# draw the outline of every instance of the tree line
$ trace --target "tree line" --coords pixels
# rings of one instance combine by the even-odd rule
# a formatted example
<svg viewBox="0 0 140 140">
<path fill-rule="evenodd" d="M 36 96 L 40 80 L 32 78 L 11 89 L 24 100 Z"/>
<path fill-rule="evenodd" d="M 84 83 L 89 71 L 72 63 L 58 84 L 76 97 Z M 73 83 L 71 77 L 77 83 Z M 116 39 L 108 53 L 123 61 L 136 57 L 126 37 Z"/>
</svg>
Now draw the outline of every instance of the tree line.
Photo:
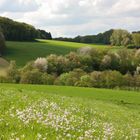
<svg viewBox="0 0 140 140">
<path fill-rule="evenodd" d="M 118 46 L 125 46 L 131 48 L 140 48 L 140 31 L 134 32 L 131 33 L 126 30 L 120 29 L 112 29 L 103 33 L 100 33 L 96 35 L 79 36 L 78 36 L 74 38 L 65 38 L 61 37 L 59 38 L 55 38 L 55 40 L 66 41 L 74 42 L 85 43 L 90 43 L 105 44 L 109 44 L 113 46 L 113 45 Z"/>
<path fill-rule="evenodd" d="M 12 20 L 8 18 L 2 17 L 0 17 L 0 27 L 3 34 L 6 40 L 13 41 L 32 41 L 37 38 L 42 39 L 52 39 L 51 33 L 47 32 L 44 30 L 36 29 L 34 26 L 24 23 L 17 22 Z"/>
<path fill-rule="evenodd" d="M 15 62 L 11 62 L 7 72 L 6 76 L 0 76 L 0 82 L 20 83 L 27 84 L 36 84 L 55 85 L 76 86 L 85 87 L 108 88 L 123 88 L 125 89 L 130 88 L 134 88 L 136 89 L 140 87 L 140 49 L 131 51 L 127 49 L 122 49 L 114 52 L 107 50 L 100 50 L 88 47 L 84 47 L 75 52 L 71 52 L 64 56 L 52 54 L 44 58 L 37 58 L 36 60 L 29 62 L 22 68 L 18 69 L 16 66 Z"/>
</svg>

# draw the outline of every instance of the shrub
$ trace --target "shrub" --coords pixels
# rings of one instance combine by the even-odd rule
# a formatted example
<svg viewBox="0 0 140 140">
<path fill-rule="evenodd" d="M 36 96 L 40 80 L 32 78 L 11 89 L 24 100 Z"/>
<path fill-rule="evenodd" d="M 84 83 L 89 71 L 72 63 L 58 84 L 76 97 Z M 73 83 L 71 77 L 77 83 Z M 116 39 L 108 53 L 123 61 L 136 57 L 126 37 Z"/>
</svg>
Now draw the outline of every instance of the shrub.
<svg viewBox="0 0 140 140">
<path fill-rule="evenodd" d="M 133 34 L 132 35 L 133 41 L 135 46 L 138 47 L 140 47 L 140 33 L 135 33 Z"/>
<path fill-rule="evenodd" d="M 124 79 L 125 83 L 124 81 L 124 86 L 129 87 L 134 87 L 135 86 L 135 82 L 133 76 L 129 73 L 128 73 L 124 75 Z"/>
<path fill-rule="evenodd" d="M 30 62 L 28 62 L 24 67 L 20 69 L 20 72 L 21 74 L 24 73 L 28 71 L 32 71 L 34 68 L 34 62 L 32 61 Z"/>
<path fill-rule="evenodd" d="M 102 77 L 102 72 L 96 71 L 92 72 L 90 75 L 93 88 L 94 87 L 99 88 L 104 87 L 104 83 L 105 83 L 103 78 Z"/>
<path fill-rule="evenodd" d="M 9 66 L 6 72 L 7 74 L 7 82 L 16 83 L 18 83 L 20 79 L 20 75 L 16 65 L 15 61 L 11 61 Z"/>
<path fill-rule="evenodd" d="M 80 68 L 81 67 L 80 58 L 78 54 L 74 52 L 69 53 L 68 55 L 66 55 L 67 60 L 68 58 L 68 62 L 67 66 L 69 71 L 71 71 L 77 68 Z"/>
<path fill-rule="evenodd" d="M 96 72 L 92 72 L 90 76 L 91 77 L 92 85 L 93 87 L 102 88 L 111 88 L 118 87 L 123 85 L 123 77 L 121 73 L 117 71 L 108 71 L 100 72 L 94 71 Z"/>
<path fill-rule="evenodd" d="M 86 74 L 83 70 L 79 69 L 76 69 L 68 73 L 61 74 L 59 78 L 55 81 L 55 84 L 60 85 L 74 86 L 76 82 L 78 82 L 80 79 L 80 77 Z"/>
<path fill-rule="evenodd" d="M 81 76 L 79 81 L 75 83 L 75 86 L 84 87 L 92 87 L 92 83 L 91 79 L 89 75 L 83 75 L 85 76 Z"/>
<path fill-rule="evenodd" d="M 102 50 L 102 51 L 98 49 L 98 50 L 94 48 L 93 48 L 91 52 L 91 55 L 90 55 L 92 59 L 92 69 L 96 71 L 99 71 L 100 69 L 100 65 L 102 60 L 105 54 L 106 55 L 108 51 L 109 50 Z"/>
<path fill-rule="evenodd" d="M 25 73 L 22 73 L 20 83 L 27 84 L 43 84 L 42 75 L 42 74 L 38 69 L 34 69 L 30 71 L 26 71 Z"/>
<path fill-rule="evenodd" d="M 44 73 L 46 74 L 42 74 L 42 83 L 46 85 L 53 85 L 56 77 L 53 75 L 48 74 Z"/>
<path fill-rule="evenodd" d="M 52 73 L 56 73 L 57 75 L 61 75 L 59 74 L 69 71 L 67 70 L 68 66 L 67 66 L 69 62 L 68 63 L 68 59 L 64 58 L 66 57 L 54 55 L 51 55 L 47 57 L 48 66 L 47 71 L 47 72 L 51 74 Z"/>
<path fill-rule="evenodd" d="M 113 52 L 109 53 L 106 55 L 104 57 L 101 62 L 100 68 L 102 69 L 100 70 L 109 70 L 107 69 L 115 70 L 119 70 L 119 67 L 120 57 L 118 53 L 111 53 Z"/>
<path fill-rule="evenodd" d="M 47 62 L 46 58 L 37 58 L 34 62 L 34 67 L 38 69 L 43 72 L 46 72 L 47 70 Z"/>
<path fill-rule="evenodd" d="M 78 49 L 77 53 L 78 51 L 78 54 L 83 55 L 91 55 L 92 49 L 91 47 L 87 46 L 85 47 L 83 47 L 79 49 Z"/>
<path fill-rule="evenodd" d="M 123 86 L 123 77 L 121 73 L 117 71 L 106 71 L 102 72 L 102 77 L 105 82 L 105 87 L 108 88 L 112 88 L 119 87 Z"/>
<path fill-rule="evenodd" d="M 120 46 L 126 46 L 130 44 L 131 44 L 131 35 L 128 31 L 120 29 L 116 29 L 118 30 L 114 30 L 112 36 L 110 38 L 111 45 Z"/>
<path fill-rule="evenodd" d="M 123 74 L 127 74 L 125 73 L 129 72 L 133 74 L 136 69 L 137 65 L 137 62 L 135 56 L 135 52 L 131 51 L 132 52 L 128 51 L 130 50 L 125 49 L 118 51 L 118 53 L 120 58 L 119 65 L 119 69 L 118 70 Z"/>
<path fill-rule="evenodd" d="M 80 68 L 85 71 L 87 72 L 91 72 L 93 70 L 92 63 L 93 65 L 92 57 L 88 55 L 81 55 L 79 56 L 80 60 L 80 64 L 81 64 Z"/>
</svg>

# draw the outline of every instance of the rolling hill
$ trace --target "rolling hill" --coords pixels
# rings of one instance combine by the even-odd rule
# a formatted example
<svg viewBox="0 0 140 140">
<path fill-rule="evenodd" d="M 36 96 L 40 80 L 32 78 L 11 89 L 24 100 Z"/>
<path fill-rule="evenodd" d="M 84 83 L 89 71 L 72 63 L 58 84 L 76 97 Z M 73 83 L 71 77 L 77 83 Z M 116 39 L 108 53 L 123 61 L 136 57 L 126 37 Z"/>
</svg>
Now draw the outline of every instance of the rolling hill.
<svg viewBox="0 0 140 140">
<path fill-rule="evenodd" d="M 107 48 L 112 49 L 111 47 L 106 45 L 86 44 L 80 43 L 66 42 L 62 41 L 46 40 L 39 40 L 36 42 L 20 42 L 8 41 L 6 42 L 7 46 L 7 52 L 4 57 L 5 58 L 9 61 L 12 60 L 16 60 L 18 66 L 22 66 L 26 64 L 27 62 L 35 59 L 39 57 L 45 57 L 50 54 L 53 54 L 64 55 L 70 52 L 71 51 L 75 51 L 79 48 L 81 47 L 90 46 L 96 48 L 103 49 Z"/>
<path fill-rule="evenodd" d="M 139 111 L 140 107 L 140 101 L 139 103 L 140 94 L 137 92 L 107 90 L 103 89 L 76 88 L 72 87 L 43 86 L 23 85 L 16 85 L 0 84 L 0 107 L 1 105 L 0 114 L 0 139 L 25 139 L 29 140 L 34 139 L 43 139 L 47 138 L 48 140 L 63 139 L 86 139 L 90 140 L 95 139 L 140 139 L 140 115 Z"/>
</svg>

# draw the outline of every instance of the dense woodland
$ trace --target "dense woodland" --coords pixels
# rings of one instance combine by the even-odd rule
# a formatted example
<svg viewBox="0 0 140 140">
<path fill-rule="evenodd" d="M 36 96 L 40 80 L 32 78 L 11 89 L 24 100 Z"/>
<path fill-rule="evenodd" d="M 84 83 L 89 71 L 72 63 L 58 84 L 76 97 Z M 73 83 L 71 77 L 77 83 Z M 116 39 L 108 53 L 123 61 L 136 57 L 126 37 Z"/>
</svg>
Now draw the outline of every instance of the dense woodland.
<svg viewBox="0 0 140 140">
<path fill-rule="evenodd" d="M 43 30 L 37 29 L 31 25 L 24 23 L 17 22 L 12 20 L 8 18 L 0 17 L 0 24 L 1 30 L 4 35 L 6 40 L 15 41 L 33 41 L 37 38 L 42 39 L 52 39 L 51 33 L 49 33 Z"/>
</svg>

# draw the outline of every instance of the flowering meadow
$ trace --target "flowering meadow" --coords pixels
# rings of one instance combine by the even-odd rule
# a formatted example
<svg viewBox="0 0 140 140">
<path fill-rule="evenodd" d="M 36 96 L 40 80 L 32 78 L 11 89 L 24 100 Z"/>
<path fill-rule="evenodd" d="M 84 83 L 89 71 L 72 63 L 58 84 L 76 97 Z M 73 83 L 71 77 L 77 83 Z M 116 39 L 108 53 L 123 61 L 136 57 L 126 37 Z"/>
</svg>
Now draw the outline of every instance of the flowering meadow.
<svg viewBox="0 0 140 140">
<path fill-rule="evenodd" d="M 88 89 L 80 88 L 88 95 L 84 97 L 76 96 L 67 96 L 67 92 L 72 93 L 71 87 L 66 87 L 68 88 L 64 95 L 54 93 L 58 89 L 54 86 L 51 90 L 47 88 L 43 90 L 43 86 L 38 86 L 38 90 L 33 89 L 26 85 L 15 86 L 1 85 L 0 88 L 0 140 L 140 140 L 140 107 L 138 102 L 134 103 L 133 104 L 130 98 L 128 105 L 122 100 L 120 104 L 117 100 L 117 98 L 111 101 L 98 98 L 99 99 L 90 98 Z M 136 94 L 136 98 L 140 98 L 140 94 Z M 128 92 L 128 98 L 129 98 L 132 93 Z M 79 92 L 77 88 L 75 88 L 75 92 Z M 93 95 L 95 89 L 92 89 Z M 115 93 L 107 93 L 114 95 Z M 106 94 L 102 94 L 102 96 L 106 96 Z"/>
</svg>

